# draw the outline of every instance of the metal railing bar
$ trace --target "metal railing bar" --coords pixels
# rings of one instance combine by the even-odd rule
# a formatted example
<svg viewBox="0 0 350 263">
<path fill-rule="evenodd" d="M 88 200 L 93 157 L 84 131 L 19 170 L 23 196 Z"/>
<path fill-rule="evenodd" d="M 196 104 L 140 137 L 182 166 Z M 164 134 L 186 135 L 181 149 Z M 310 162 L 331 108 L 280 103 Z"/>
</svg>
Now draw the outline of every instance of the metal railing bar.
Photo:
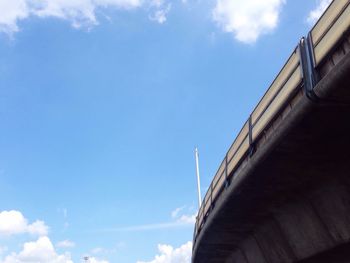
<svg viewBox="0 0 350 263">
<path fill-rule="evenodd" d="M 280 93 L 282 91 L 286 84 L 290 79 L 299 66 L 300 65 L 300 61 L 299 61 L 296 66 L 295 65 L 286 79 L 285 79 L 268 103 L 261 113 L 259 114 L 254 123 L 252 123 L 252 127 L 254 128 L 254 127 L 258 121 L 259 121 L 266 111 L 271 105 L 275 99 Z M 272 87 L 273 83 L 272 84 L 268 90 Z M 259 101 L 259 103 L 257 106 L 261 103 Z M 294 55 L 294 52 L 293 53 Z"/>
<path fill-rule="evenodd" d="M 296 52 L 297 48 L 297 46 L 296 46 L 293 51 L 287 59 L 286 61 L 279 72 L 278 72 L 276 76 L 271 83 L 268 88 L 262 96 L 258 103 L 257 104 L 254 108 L 252 112 L 253 113 L 257 108 L 269 91 L 271 87 L 275 82 L 282 72 L 290 60 Z"/>
<path fill-rule="evenodd" d="M 241 142 L 237 148 L 234 152 L 234 153 L 230 159 L 229 157 L 228 163 L 230 163 L 235 157 L 237 153 L 240 149 L 245 141 L 249 135 L 249 131 L 245 136 L 243 140 Z"/>
<path fill-rule="evenodd" d="M 322 40 L 325 36 L 330 30 L 334 25 L 336 22 L 348 7 L 350 4 L 350 0 L 341 10 L 333 20 L 327 27 L 325 31 L 324 31 L 316 42 L 317 43 L 313 43 L 313 47 L 315 48 Z M 312 32 L 315 28 L 319 22 L 320 20 L 321 22 L 322 18 L 327 12 L 330 9 L 331 5 L 336 1 L 332 1 L 332 2 L 328 7 L 324 13 L 323 13 L 321 17 L 314 26 L 310 32 Z"/>
</svg>

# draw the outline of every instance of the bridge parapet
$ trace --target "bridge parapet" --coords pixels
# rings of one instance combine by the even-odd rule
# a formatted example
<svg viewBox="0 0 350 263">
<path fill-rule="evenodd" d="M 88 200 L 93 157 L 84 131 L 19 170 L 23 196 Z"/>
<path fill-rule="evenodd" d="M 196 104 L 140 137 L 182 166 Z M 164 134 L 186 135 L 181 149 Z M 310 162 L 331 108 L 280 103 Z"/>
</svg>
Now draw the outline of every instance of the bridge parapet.
<svg viewBox="0 0 350 263">
<path fill-rule="evenodd" d="M 207 221 L 211 214 L 216 203 L 221 197 L 230 184 L 240 182 L 236 178 L 244 167 L 248 164 L 258 148 L 263 145 L 269 135 L 275 126 L 283 120 L 283 116 L 287 114 L 302 96 L 307 96 L 310 100 L 317 101 L 318 97 L 314 89 L 316 85 L 329 71 L 334 65 L 337 60 L 332 58 L 342 44 L 345 46 L 340 49 L 345 49 L 350 46 L 348 41 L 343 40 L 347 38 L 350 25 L 350 0 L 334 0 L 322 16 L 309 33 L 307 37 L 302 39 L 298 45 L 294 50 L 283 67 L 249 117 L 226 154 L 216 173 L 204 198 L 202 205 L 199 210 L 195 226 L 193 248 L 198 247 L 198 237 L 205 226 Z M 328 66 L 330 59 L 332 65 Z"/>
</svg>

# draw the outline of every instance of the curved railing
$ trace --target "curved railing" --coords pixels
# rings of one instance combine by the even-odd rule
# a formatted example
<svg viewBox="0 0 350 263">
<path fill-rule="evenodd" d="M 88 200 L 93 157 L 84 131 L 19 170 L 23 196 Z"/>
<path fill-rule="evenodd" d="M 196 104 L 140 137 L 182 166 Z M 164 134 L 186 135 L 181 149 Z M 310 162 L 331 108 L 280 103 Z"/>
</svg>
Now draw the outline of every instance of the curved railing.
<svg viewBox="0 0 350 263">
<path fill-rule="evenodd" d="M 227 152 L 216 173 L 203 200 L 197 216 L 194 233 L 194 244 L 197 237 L 204 225 L 216 201 L 230 182 L 241 163 L 254 153 L 256 143 L 264 132 L 271 124 L 272 122 L 294 95 L 304 86 L 306 96 L 312 94 L 314 86 L 318 78 L 317 69 L 338 44 L 350 27 L 350 0 L 334 0 L 322 16 L 309 33 L 307 38 L 303 38 L 294 50 L 281 70 L 270 86 L 245 123 L 231 146 Z"/>
</svg>

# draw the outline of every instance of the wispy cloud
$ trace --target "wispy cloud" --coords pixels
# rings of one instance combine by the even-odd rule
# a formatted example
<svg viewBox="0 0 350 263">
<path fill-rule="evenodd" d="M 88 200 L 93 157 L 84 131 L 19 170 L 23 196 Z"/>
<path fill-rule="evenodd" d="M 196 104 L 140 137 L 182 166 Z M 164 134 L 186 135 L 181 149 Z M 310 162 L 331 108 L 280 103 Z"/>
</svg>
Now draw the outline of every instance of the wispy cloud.
<svg viewBox="0 0 350 263">
<path fill-rule="evenodd" d="M 320 18 L 323 13 L 327 8 L 332 1 L 333 0 L 318 0 L 318 2 L 317 7 L 310 12 L 307 19 L 308 23 L 312 25 Z"/>
<path fill-rule="evenodd" d="M 86 256 L 86 259 L 87 257 L 89 263 L 109 263 L 109 261 L 105 260 L 101 260 L 94 257 Z"/>
<path fill-rule="evenodd" d="M 6 252 L 7 250 L 8 252 L 8 247 L 6 246 L 0 246 L 0 256 Z"/>
<path fill-rule="evenodd" d="M 233 33 L 235 39 L 241 42 L 250 44 L 256 42 L 261 35 L 272 32 L 277 26 L 280 12 L 285 0 L 242 0 L 216 0 L 216 5 L 213 11 L 213 20 L 226 32 Z"/>
<path fill-rule="evenodd" d="M 102 246 L 95 247 L 92 249 L 90 251 L 87 255 L 92 255 L 102 257 L 110 256 L 112 254 L 118 253 L 123 250 L 126 246 L 126 243 L 124 242 L 119 242 L 114 245 L 114 246 L 106 248 L 107 247 L 100 247 Z M 90 256 L 89 257 L 90 259 Z"/>
<path fill-rule="evenodd" d="M 189 215 L 182 215 L 178 218 L 178 222 L 184 222 L 182 223 L 187 224 L 194 225 L 195 224 L 196 218 L 197 213 Z"/>
<path fill-rule="evenodd" d="M 191 226 L 192 225 L 185 222 L 179 221 L 175 221 L 173 222 L 169 222 L 159 223 L 149 224 L 137 225 L 122 227 L 113 228 L 109 228 L 102 230 L 105 232 L 130 232 L 145 231 L 149 230 L 166 229 L 181 227 L 187 226 Z"/>
<path fill-rule="evenodd" d="M 155 13 L 149 16 L 150 20 L 158 22 L 160 24 L 162 24 L 166 22 L 168 13 L 169 13 L 171 9 L 171 5 L 170 3 L 166 5 L 165 6 L 160 8 L 154 12 Z"/>
<path fill-rule="evenodd" d="M 143 6 L 150 10 L 151 13 L 154 12 L 150 17 L 159 23 L 164 23 L 170 10 L 171 5 L 163 0 L 108 0 L 49 0 L 0 0 L 0 32 L 1 32 L 11 35 L 19 30 L 18 22 L 31 17 L 36 17 L 45 18 L 52 17 L 64 20 L 69 21 L 74 28 L 91 28 L 99 24 L 99 22 L 96 14 L 98 10 L 100 11 L 108 8 L 128 10 L 139 8 Z"/>
<path fill-rule="evenodd" d="M 185 205 L 186 206 L 182 206 L 175 209 L 171 212 L 171 216 L 176 222 L 180 222 L 185 224 L 194 225 L 195 223 L 197 212 L 193 212 L 193 208 Z"/>
<path fill-rule="evenodd" d="M 182 211 L 187 207 L 185 206 L 180 206 L 182 207 L 175 208 L 171 213 L 171 217 L 173 218 L 177 218 L 178 216 L 181 212 Z"/>
<path fill-rule="evenodd" d="M 64 220 L 63 227 L 63 231 L 67 230 L 70 224 L 69 225 L 68 216 L 68 209 L 66 208 L 58 208 L 57 211 L 59 214 L 62 214 Z"/>
<path fill-rule="evenodd" d="M 188 206 L 182 206 L 180 207 L 175 209 L 170 213 L 171 219 L 170 221 L 166 222 L 155 223 L 147 224 L 134 225 L 121 227 L 109 228 L 103 229 L 100 231 L 107 232 L 131 232 L 144 231 L 164 229 L 168 229 L 182 227 L 193 227 L 193 226 L 195 222 L 197 212 L 189 214 L 183 213 L 186 212 L 190 211 L 193 209 L 186 207 Z"/>
<path fill-rule="evenodd" d="M 69 240 L 64 240 L 59 242 L 55 245 L 58 247 L 63 248 L 71 248 L 75 247 L 75 243 Z"/>
<path fill-rule="evenodd" d="M 101 247 L 95 247 L 97 248 L 93 248 L 91 251 L 92 254 L 96 254 L 105 253 L 106 249 L 105 249 Z"/>
</svg>

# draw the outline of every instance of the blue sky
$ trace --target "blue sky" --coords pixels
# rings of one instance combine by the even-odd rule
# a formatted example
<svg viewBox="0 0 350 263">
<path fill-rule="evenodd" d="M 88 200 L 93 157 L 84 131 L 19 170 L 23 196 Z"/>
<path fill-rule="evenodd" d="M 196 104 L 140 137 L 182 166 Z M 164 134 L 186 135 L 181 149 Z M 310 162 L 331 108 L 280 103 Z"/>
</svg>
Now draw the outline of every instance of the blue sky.
<svg viewBox="0 0 350 263">
<path fill-rule="evenodd" d="M 199 147 L 203 195 L 228 148 L 250 113 L 302 36 L 306 34 L 329 1 L 253 0 L 172 1 L 162 0 L 0 0 L 0 118 L 1 122 L 0 153 L 0 262 L 45 262 L 49 263 L 82 262 L 82 257 L 88 255 L 91 262 L 122 262 L 189 263 L 195 214 L 197 210 L 194 147 Z"/>
</svg>

